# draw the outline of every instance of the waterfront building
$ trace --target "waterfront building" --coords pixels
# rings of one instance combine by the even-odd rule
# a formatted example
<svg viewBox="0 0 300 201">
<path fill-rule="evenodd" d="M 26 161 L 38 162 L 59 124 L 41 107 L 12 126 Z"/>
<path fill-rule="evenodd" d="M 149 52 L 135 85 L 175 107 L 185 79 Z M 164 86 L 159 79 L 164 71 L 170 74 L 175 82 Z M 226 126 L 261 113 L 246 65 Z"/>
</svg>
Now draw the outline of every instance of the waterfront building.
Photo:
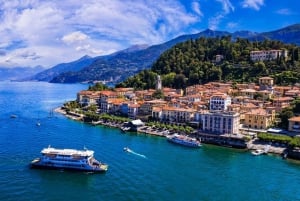
<svg viewBox="0 0 300 201">
<path fill-rule="evenodd" d="M 136 119 L 137 116 L 139 112 L 140 104 L 139 104 L 135 102 L 133 103 L 128 104 L 128 114 L 127 114 L 130 119 Z"/>
<path fill-rule="evenodd" d="M 194 114 L 196 111 L 196 110 L 189 108 L 183 108 L 171 107 L 165 106 L 167 107 L 163 107 L 162 110 L 161 121 L 165 122 L 174 123 L 187 123 L 193 120 L 194 116 Z"/>
<path fill-rule="evenodd" d="M 125 101 L 127 102 L 122 102 L 120 106 L 120 113 L 123 115 L 127 116 L 128 114 L 130 101 Z"/>
<path fill-rule="evenodd" d="M 130 126 L 130 129 L 133 131 L 139 131 L 137 130 L 145 125 L 146 124 L 139 119 L 135 119 L 137 120 L 133 120 L 128 123 L 128 126 Z"/>
<path fill-rule="evenodd" d="M 110 98 L 112 99 L 108 99 L 102 103 L 102 112 L 113 114 L 116 114 L 120 112 L 120 106 L 124 101 L 124 99 L 122 98 Z"/>
<path fill-rule="evenodd" d="M 161 120 L 162 118 L 162 107 L 158 107 L 154 106 L 152 109 L 152 119 L 157 120 Z"/>
<path fill-rule="evenodd" d="M 240 115 L 239 113 L 226 111 L 204 111 L 201 113 L 202 129 L 203 131 L 208 133 L 221 134 L 237 134 L 239 133 Z"/>
<path fill-rule="evenodd" d="M 100 97 L 98 102 L 99 108 L 100 113 L 109 113 L 111 105 L 108 101 L 109 100 L 116 99 L 118 96 L 116 92 L 112 91 L 105 90 L 107 91 L 100 91 L 99 94 L 100 92 Z"/>
<path fill-rule="evenodd" d="M 210 103 L 209 101 L 210 106 L 210 110 L 213 111 L 223 111 L 227 110 L 227 108 L 231 103 L 231 97 L 226 94 L 220 93 L 214 93 L 210 98 Z"/>
<path fill-rule="evenodd" d="M 99 91 L 93 91 L 83 90 L 77 93 L 77 102 L 82 106 L 88 106 L 93 104 L 97 104 L 100 98 L 100 94 Z"/>
<path fill-rule="evenodd" d="M 288 131 L 300 133 L 300 116 L 295 116 L 291 118 L 287 121 L 289 121 L 288 130 Z"/>
<path fill-rule="evenodd" d="M 261 129 L 266 129 L 270 127 L 274 123 L 275 119 L 275 109 L 273 108 L 269 108 L 265 109 L 261 108 L 257 108 L 259 109 L 252 110 L 246 113 L 245 112 L 245 117 L 244 126 L 248 128 Z"/>
</svg>

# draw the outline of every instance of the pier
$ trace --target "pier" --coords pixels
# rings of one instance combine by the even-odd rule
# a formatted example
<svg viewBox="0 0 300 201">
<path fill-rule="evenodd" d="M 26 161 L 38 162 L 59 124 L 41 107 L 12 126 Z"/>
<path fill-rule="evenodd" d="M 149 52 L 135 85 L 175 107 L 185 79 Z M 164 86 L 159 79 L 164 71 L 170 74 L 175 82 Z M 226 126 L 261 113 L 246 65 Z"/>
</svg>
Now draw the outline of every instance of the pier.
<svg viewBox="0 0 300 201">
<path fill-rule="evenodd" d="M 240 136 L 226 135 L 211 134 L 203 133 L 198 133 L 197 132 L 196 137 L 200 138 L 202 143 L 212 144 L 222 146 L 236 148 L 242 149 L 246 149 L 247 148 L 247 144 L 244 138 Z"/>
</svg>

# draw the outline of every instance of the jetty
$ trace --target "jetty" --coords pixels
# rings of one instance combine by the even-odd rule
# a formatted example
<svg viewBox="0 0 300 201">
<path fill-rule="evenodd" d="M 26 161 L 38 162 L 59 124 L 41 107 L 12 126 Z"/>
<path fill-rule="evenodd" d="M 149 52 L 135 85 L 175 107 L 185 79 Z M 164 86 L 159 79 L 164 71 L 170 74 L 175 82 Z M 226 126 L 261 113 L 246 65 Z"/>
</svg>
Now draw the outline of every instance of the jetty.
<svg viewBox="0 0 300 201">
<path fill-rule="evenodd" d="M 268 152 L 266 153 L 280 154 L 280 155 L 284 153 L 286 149 L 286 146 L 281 144 L 275 143 L 268 143 L 256 140 L 252 140 L 248 142 L 247 143 L 247 149 L 252 150 L 263 150 Z"/>
<path fill-rule="evenodd" d="M 237 135 L 224 135 L 212 134 L 202 133 L 200 132 L 196 134 L 197 139 L 198 138 L 200 138 L 202 143 L 212 144 L 222 146 L 236 148 L 242 149 L 246 149 L 247 148 L 247 144 L 243 136 Z"/>
</svg>

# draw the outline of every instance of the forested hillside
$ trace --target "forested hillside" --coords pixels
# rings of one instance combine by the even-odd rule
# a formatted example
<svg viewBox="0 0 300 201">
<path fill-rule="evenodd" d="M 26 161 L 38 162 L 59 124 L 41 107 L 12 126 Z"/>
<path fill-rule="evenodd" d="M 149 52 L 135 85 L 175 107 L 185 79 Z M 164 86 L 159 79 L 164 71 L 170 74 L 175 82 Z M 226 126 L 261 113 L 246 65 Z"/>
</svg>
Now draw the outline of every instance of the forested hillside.
<svg viewBox="0 0 300 201">
<path fill-rule="evenodd" d="M 293 44 L 285 44 L 279 41 L 268 40 L 252 42 L 250 40 L 238 38 L 233 41 L 230 35 L 216 38 L 206 38 L 202 37 L 198 39 L 192 39 L 176 45 L 162 54 L 158 60 L 154 64 L 151 69 L 145 70 L 121 83 L 117 86 L 141 88 L 154 88 L 157 74 L 161 75 L 164 86 L 176 88 L 184 88 L 191 85 L 198 84 L 203 84 L 212 81 L 225 81 L 248 82 L 256 82 L 260 76 L 270 76 L 274 78 L 276 84 L 286 85 L 291 84 L 300 83 L 300 74 L 299 47 Z M 272 50 L 270 49 L 280 50 L 285 49 L 288 53 L 288 58 L 278 57 L 270 61 L 261 61 L 255 62 L 250 60 L 250 52 L 257 50 Z M 221 61 L 216 61 L 217 57 L 222 58 Z"/>
</svg>

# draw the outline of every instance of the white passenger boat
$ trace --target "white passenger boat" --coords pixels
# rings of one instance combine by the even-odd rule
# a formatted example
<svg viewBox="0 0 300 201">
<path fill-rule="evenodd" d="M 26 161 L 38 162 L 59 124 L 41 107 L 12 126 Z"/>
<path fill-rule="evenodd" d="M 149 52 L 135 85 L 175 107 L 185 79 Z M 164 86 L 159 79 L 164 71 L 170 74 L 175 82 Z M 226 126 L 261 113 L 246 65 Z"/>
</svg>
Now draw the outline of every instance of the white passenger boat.
<svg viewBox="0 0 300 201">
<path fill-rule="evenodd" d="M 108 170 L 108 165 L 97 161 L 94 157 L 94 151 L 85 149 L 86 150 L 64 149 L 59 149 L 53 148 L 49 146 L 48 148 L 44 148 L 41 152 L 42 156 L 39 158 L 33 160 L 30 164 L 32 168 L 53 169 L 69 170 L 73 170 L 91 172 L 104 172 Z"/>
<path fill-rule="evenodd" d="M 170 135 L 166 136 L 168 141 L 178 144 L 185 146 L 192 147 L 199 147 L 201 146 L 201 142 L 198 140 L 194 138 L 187 136 L 176 134 L 172 134 L 174 135 Z"/>
</svg>

